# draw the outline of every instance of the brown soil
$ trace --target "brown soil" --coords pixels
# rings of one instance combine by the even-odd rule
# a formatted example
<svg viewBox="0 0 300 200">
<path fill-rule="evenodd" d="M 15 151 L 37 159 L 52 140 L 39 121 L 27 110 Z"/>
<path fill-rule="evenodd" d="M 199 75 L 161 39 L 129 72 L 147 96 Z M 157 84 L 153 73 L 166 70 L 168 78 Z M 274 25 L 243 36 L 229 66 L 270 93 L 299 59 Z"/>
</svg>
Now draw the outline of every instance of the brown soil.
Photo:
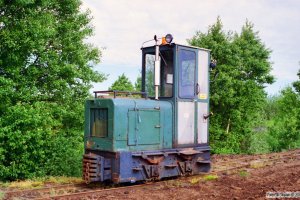
<svg viewBox="0 0 300 200">
<path fill-rule="evenodd" d="M 297 192 L 300 196 L 300 149 L 287 152 L 260 155 L 216 155 L 212 156 L 213 168 L 211 175 L 202 175 L 186 177 L 152 183 L 135 187 L 122 187 L 96 193 L 97 188 L 91 193 L 81 196 L 79 195 L 68 199 L 110 199 L 119 200 L 128 199 L 145 200 L 160 199 L 164 200 L 177 199 L 183 200 L 202 199 L 266 199 L 266 192 Z M 32 192 L 31 197 L 26 195 L 19 195 L 16 199 L 48 198 L 48 194 L 37 195 Z M 14 199 L 12 198 L 4 198 L 5 199 Z M 243 168 L 239 168 L 242 164 Z M 55 195 L 51 197 L 55 199 Z M 64 197 L 59 199 L 65 199 Z"/>
<path fill-rule="evenodd" d="M 86 199 L 112 199 L 116 200 L 127 199 L 145 200 L 160 199 L 166 200 L 175 199 L 185 200 L 198 199 L 266 199 L 266 192 L 300 192 L 300 161 L 298 156 L 297 158 L 279 161 L 251 166 L 244 169 L 240 169 L 234 172 L 227 173 L 223 173 L 213 180 L 205 180 L 205 176 L 195 176 L 160 182 L 156 184 L 139 188 L 125 189 L 111 191 L 91 196 L 86 197 Z M 252 161 L 253 156 L 216 156 L 212 159 L 217 160 L 227 161 L 230 162 L 235 159 L 243 159 L 249 157 Z M 258 160 L 265 156 L 263 155 L 258 156 Z M 294 153 L 299 154 L 299 150 Z"/>
</svg>

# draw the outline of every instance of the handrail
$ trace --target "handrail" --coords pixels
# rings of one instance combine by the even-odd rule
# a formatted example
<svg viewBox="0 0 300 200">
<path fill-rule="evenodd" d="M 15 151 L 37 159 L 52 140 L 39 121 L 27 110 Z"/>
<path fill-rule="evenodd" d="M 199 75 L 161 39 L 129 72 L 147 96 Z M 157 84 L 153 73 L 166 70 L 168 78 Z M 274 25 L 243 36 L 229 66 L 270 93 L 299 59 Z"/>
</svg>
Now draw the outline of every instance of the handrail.
<svg viewBox="0 0 300 200">
<path fill-rule="evenodd" d="M 142 96 L 143 98 L 147 99 L 148 97 L 148 93 L 146 92 L 138 92 L 124 91 L 112 90 L 109 90 L 105 91 L 94 91 L 93 93 L 95 94 L 95 98 L 99 97 L 97 95 L 97 94 L 102 93 L 113 93 L 115 99 L 117 96 L 117 94 L 126 94 L 126 96 L 131 95 L 137 95 L 137 94 Z"/>
</svg>

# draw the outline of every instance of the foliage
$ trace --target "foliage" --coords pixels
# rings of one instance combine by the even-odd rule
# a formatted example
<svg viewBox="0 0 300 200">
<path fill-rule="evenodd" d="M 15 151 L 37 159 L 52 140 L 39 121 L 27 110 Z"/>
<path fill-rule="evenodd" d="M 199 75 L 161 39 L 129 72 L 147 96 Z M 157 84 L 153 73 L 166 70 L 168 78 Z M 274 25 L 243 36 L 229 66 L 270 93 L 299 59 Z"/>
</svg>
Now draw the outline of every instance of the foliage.
<svg viewBox="0 0 300 200">
<path fill-rule="evenodd" d="M 288 87 L 282 90 L 279 95 L 268 97 L 265 105 L 261 120 L 262 122 L 262 128 L 251 136 L 251 143 L 249 151 L 251 153 L 264 153 L 276 151 L 280 151 L 300 147 L 300 95 L 298 87 L 299 80 L 293 83 L 294 88 Z"/>
<path fill-rule="evenodd" d="M 83 41 L 94 32 L 89 24 L 91 18 L 88 12 L 80 12 L 80 0 L 69 0 L 65 1 L 55 0 L 38 1 L 34 0 L 19 0 L 17 1 L 0 1 L 0 117 L 0 179 L 5 180 L 21 179 L 31 177 L 49 175 L 80 175 L 80 159 L 82 152 L 83 102 L 89 95 L 89 90 L 92 82 L 100 82 L 105 79 L 104 75 L 93 71 L 93 65 L 100 61 L 100 51 Z"/>
<path fill-rule="evenodd" d="M 135 91 L 140 92 L 142 89 L 142 77 L 140 76 L 138 76 L 134 85 Z"/>
<path fill-rule="evenodd" d="M 280 96 L 274 97 L 274 103 L 276 107 L 276 111 L 273 111 L 273 116 L 270 118 L 268 126 L 268 136 L 267 141 L 272 151 L 280 151 L 285 149 L 298 148 L 300 147 L 300 117 L 299 119 L 300 113 L 300 95 L 293 91 L 292 87 L 288 87 L 281 91 Z"/>
<path fill-rule="evenodd" d="M 148 95 L 148 96 L 153 97 L 155 96 L 155 92 L 154 87 L 155 89 L 154 83 L 154 79 L 155 61 L 155 56 L 151 55 L 147 56 L 146 57 L 146 62 L 145 85 L 145 89 Z"/>
<path fill-rule="evenodd" d="M 274 79 L 270 74 L 271 66 L 269 59 L 271 51 L 263 44 L 259 37 L 257 32 L 254 31 L 253 24 L 247 21 L 243 27 L 240 34 L 231 32 L 224 32 L 220 18 L 218 18 L 216 23 L 212 25 L 206 33 L 198 32 L 188 41 L 190 45 L 211 49 L 211 54 L 212 58 L 217 60 L 217 71 L 211 74 L 211 80 L 210 89 L 211 101 L 210 103 L 212 112 L 216 115 L 210 119 L 210 142 L 214 152 L 221 153 L 234 153 L 247 152 L 251 143 L 250 136 L 259 122 L 258 120 L 264 103 L 266 95 L 263 89 L 265 84 L 269 84 L 273 83 Z"/>
<path fill-rule="evenodd" d="M 128 77 L 126 77 L 124 73 L 122 75 L 118 77 L 118 78 L 112 85 L 109 89 L 109 90 L 126 91 L 133 91 L 134 89 L 134 88 L 131 82 Z"/>
<path fill-rule="evenodd" d="M 300 93 L 300 71 L 299 69 L 297 76 L 298 74 L 299 80 L 294 82 L 293 85 L 293 86 L 298 93 L 299 95 Z"/>
</svg>

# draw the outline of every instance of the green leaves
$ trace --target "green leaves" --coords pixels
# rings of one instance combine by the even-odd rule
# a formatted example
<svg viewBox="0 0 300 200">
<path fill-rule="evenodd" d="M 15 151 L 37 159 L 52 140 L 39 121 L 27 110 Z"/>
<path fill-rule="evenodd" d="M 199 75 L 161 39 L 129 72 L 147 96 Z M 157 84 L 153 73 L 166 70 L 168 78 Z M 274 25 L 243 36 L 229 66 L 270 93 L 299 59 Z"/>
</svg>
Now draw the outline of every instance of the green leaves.
<svg viewBox="0 0 300 200">
<path fill-rule="evenodd" d="M 126 77 L 124 73 L 122 75 L 118 77 L 118 78 L 112 85 L 109 89 L 110 90 L 127 91 L 133 91 L 134 89 L 132 84 L 130 80 Z"/>
<path fill-rule="evenodd" d="M 262 108 L 266 95 L 263 89 L 264 85 L 272 83 L 274 78 L 270 73 L 271 65 L 269 59 L 271 51 L 261 42 L 257 32 L 254 32 L 253 24 L 247 21 L 243 27 L 240 34 L 231 31 L 225 32 L 220 18 L 218 18 L 216 23 L 212 25 L 206 33 L 198 32 L 188 41 L 191 45 L 202 47 L 210 49 L 212 58 L 217 60 L 217 78 L 214 80 L 215 73 L 211 73 L 210 79 L 214 81 L 210 84 L 211 100 L 211 111 L 215 114 L 210 121 L 210 139 L 211 145 L 215 152 L 224 153 L 237 153 L 247 151 L 250 142 L 249 137 L 255 127 L 259 122 L 259 113 Z"/>
<path fill-rule="evenodd" d="M 142 91 L 142 77 L 140 76 L 138 76 L 136 80 L 134 85 L 135 91 L 139 92 Z"/>
<path fill-rule="evenodd" d="M 293 86 L 300 96 L 300 69 L 298 73 L 299 74 L 297 74 L 299 78 L 299 80 L 294 82 L 293 85 Z"/>
<path fill-rule="evenodd" d="M 1 147 L 5 149 L 6 153 L 1 161 L 1 168 L 6 168 L 9 173 L 1 175 L 1 179 L 14 178 L 23 178 L 31 175 L 37 170 L 38 166 L 34 166 L 34 162 L 40 163 L 45 157 L 44 146 L 48 140 L 53 128 L 59 125 L 59 122 L 54 120 L 49 111 L 50 107 L 46 109 L 42 103 L 35 103 L 32 105 L 25 103 L 17 103 L 16 105 L 8 108 L 6 114 L 1 119 L 0 125 L 1 139 Z"/>
<path fill-rule="evenodd" d="M 280 151 L 284 149 L 299 148 L 300 146 L 300 95 L 293 91 L 292 87 L 288 87 L 282 90 L 280 95 L 273 97 L 268 98 L 268 103 L 265 109 L 267 115 L 268 121 L 268 132 L 269 136 L 268 140 L 267 140 L 272 151 Z"/>
<path fill-rule="evenodd" d="M 91 19 L 89 12 L 80 11 L 80 0 L 69 0 L 65 1 L 55 0 L 36 1 L 32 0 L 18 0 L 16 1 L 0 1 L 0 99 L 1 103 L 0 108 L 0 179 L 20 179 L 29 177 L 55 174 L 74 175 L 80 175 L 83 133 L 83 107 L 84 101 L 89 95 L 89 91 L 92 82 L 100 82 L 106 79 L 105 75 L 94 71 L 92 67 L 100 61 L 101 52 L 90 44 L 85 43 L 85 39 L 94 32 L 89 23 Z"/>
</svg>

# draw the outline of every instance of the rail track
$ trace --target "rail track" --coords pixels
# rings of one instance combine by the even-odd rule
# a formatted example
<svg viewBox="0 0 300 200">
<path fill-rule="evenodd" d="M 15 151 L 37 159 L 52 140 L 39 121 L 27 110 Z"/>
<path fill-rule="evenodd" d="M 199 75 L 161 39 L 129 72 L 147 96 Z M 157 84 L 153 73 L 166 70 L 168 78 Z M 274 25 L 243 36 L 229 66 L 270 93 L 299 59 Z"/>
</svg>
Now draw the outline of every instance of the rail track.
<svg viewBox="0 0 300 200">
<path fill-rule="evenodd" d="M 77 184 L 73 184 L 56 186 L 36 189 L 27 190 L 7 191 L 4 198 L 8 200 L 16 198 L 21 199 L 64 199 L 91 199 L 95 196 L 98 197 L 102 195 L 106 196 L 111 191 L 125 192 L 132 189 L 139 188 L 147 187 L 150 185 L 154 185 L 159 184 L 164 182 L 168 182 L 169 180 L 154 182 L 149 182 L 142 184 L 128 186 L 120 185 L 122 186 L 91 184 L 92 185 L 87 185 L 83 183 Z M 245 169 L 254 169 L 258 167 L 264 167 L 269 166 L 275 164 L 287 162 L 294 159 L 300 160 L 300 149 L 290 151 L 278 154 L 274 153 L 273 154 L 261 155 L 248 156 L 240 158 L 232 158 L 219 161 L 220 160 L 213 160 L 213 168 L 210 174 L 222 175 Z"/>
</svg>

